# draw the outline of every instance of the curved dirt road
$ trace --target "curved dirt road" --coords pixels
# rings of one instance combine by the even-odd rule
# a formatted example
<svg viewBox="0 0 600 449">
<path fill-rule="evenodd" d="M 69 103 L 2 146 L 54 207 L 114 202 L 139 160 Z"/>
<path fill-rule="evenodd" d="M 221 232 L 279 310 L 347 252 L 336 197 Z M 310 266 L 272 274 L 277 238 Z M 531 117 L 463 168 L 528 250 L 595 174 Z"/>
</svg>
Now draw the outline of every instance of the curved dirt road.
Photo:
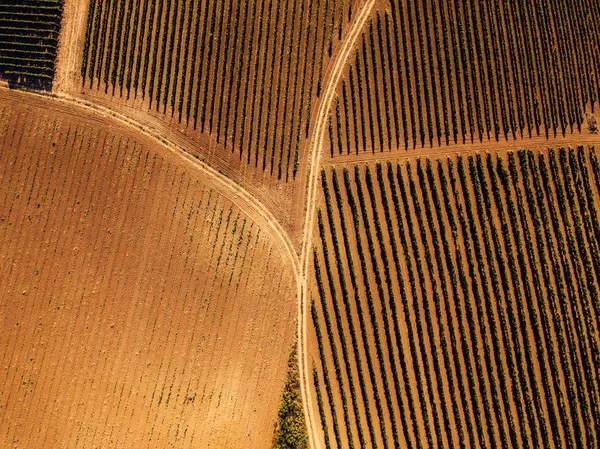
<svg viewBox="0 0 600 449">
<path fill-rule="evenodd" d="M 321 449 L 321 443 L 318 434 L 310 391 L 310 375 L 306 350 L 307 342 L 307 323 L 308 309 L 309 249 L 312 239 L 319 172 L 328 111 L 347 60 L 375 4 L 375 0 L 367 0 L 362 6 L 345 39 L 328 75 L 328 80 L 322 97 L 309 147 L 308 176 L 308 181 L 305 211 L 305 219 L 300 257 L 300 271 L 298 275 L 298 298 L 299 302 L 298 319 L 298 342 L 299 368 L 303 403 L 309 438 L 310 448 L 315 449 Z"/>
<path fill-rule="evenodd" d="M 204 162 L 193 157 L 186 150 L 175 143 L 157 134 L 130 118 L 101 106 L 89 103 L 64 93 L 51 95 L 36 93 L 23 93 L 31 96 L 32 100 L 36 98 L 48 99 L 66 105 L 82 109 L 110 120 L 114 120 L 126 126 L 131 128 L 158 143 L 156 150 L 161 151 L 166 158 L 178 162 L 192 170 L 200 171 L 212 181 L 215 187 L 224 194 L 251 218 L 273 236 L 281 243 L 282 248 L 289 257 L 297 278 L 300 271 L 299 259 L 292 242 L 287 233 L 273 215 L 271 211 L 246 190 L 231 179 L 222 174 Z M 1 86 L 0 92 L 10 92 L 8 88 Z M 3 101 L 11 101 L 11 98 L 4 98 Z"/>
</svg>

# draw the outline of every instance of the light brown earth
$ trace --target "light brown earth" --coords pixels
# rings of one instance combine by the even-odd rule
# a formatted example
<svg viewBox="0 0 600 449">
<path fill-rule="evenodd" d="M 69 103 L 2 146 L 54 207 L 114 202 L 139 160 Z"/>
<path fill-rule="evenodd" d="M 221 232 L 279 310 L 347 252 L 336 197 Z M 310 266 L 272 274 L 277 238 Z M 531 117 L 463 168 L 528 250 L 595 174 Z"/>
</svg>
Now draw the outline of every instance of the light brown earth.
<svg viewBox="0 0 600 449">
<path fill-rule="evenodd" d="M 253 208 L 237 206 L 239 199 L 192 161 L 112 119 L 49 99 L 0 90 L 0 245 L 2 249 L 0 275 L 0 346 L 2 365 L 0 373 L 0 446 L 38 448 L 67 447 L 269 447 L 285 375 L 289 351 L 294 342 L 296 305 L 294 265 L 280 239 Z"/>
<path fill-rule="evenodd" d="M 582 132 L 547 138 L 538 135 L 532 138 L 477 142 L 472 144 L 452 144 L 447 146 L 435 148 L 418 148 L 413 150 L 401 151 L 367 152 L 356 154 L 345 154 L 337 156 L 333 159 L 327 157 L 323 162 L 323 166 L 342 166 L 365 162 L 414 159 L 420 157 L 437 158 L 459 154 L 467 154 L 475 152 L 489 152 L 493 154 L 519 150 L 524 148 L 534 150 L 543 150 L 550 148 L 568 147 L 574 145 L 593 146 L 600 147 L 600 135 L 582 131 Z"/>
<path fill-rule="evenodd" d="M 85 35 L 85 28 L 90 0 L 64 1 L 56 64 L 55 69 L 55 77 L 53 83 L 53 89 L 60 91 L 67 91 L 76 89 L 80 83 L 80 76 L 81 64 Z"/>
</svg>

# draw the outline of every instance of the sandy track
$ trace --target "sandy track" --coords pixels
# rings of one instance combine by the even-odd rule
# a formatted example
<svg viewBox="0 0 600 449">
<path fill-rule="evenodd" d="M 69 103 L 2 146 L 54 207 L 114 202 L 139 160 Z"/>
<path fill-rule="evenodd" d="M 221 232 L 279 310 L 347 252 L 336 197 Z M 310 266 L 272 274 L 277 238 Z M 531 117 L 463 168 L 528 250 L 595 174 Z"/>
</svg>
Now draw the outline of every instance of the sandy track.
<svg viewBox="0 0 600 449">
<path fill-rule="evenodd" d="M 576 133 L 547 138 L 543 136 L 514 140 L 486 141 L 473 143 L 452 145 L 435 148 L 423 148 L 412 150 L 403 150 L 379 152 L 374 153 L 368 152 L 330 157 L 323 161 L 323 166 L 343 165 L 364 162 L 393 160 L 409 158 L 426 157 L 437 158 L 467 152 L 480 152 L 501 153 L 523 149 L 540 149 L 566 147 L 576 145 L 591 146 L 600 145 L 600 134 L 592 134 L 585 132 L 580 133 Z"/>
<path fill-rule="evenodd" d="M 87 15 L 89 7 L 89 0 L 65 1 L 62 20 L 58 51 L 55 70 L 55 77 L 53 85 L 54 90 L 61 90 L 65 91 L 76 88 L 81 65 L 83 50 L 83 45 Z"/>
<path fill-rule="evenodd" d="M 299 273 L 299 260 L 290 237 L 267 207 L 234 181 L 220 173 L 216 170 L 200 160 L 196 159 L 175 143 L 157 134 L 130 118 L 101 106 L 94 105 L 66 94 L 58 95 L 41 95 L 42 98 L 46 98 L 68 106 L 84 109 L 102 117 L 110 124 L 110 120 L 114 120 L 129 127 L 158 142 L 159 150 L 163 150 L 164 155 L 171 160 L 176 160 L 186 167 L 193 171 L 200 171 L 210 179 L 218 189 L 254 220 L 261 225 L 280 241 L 282 248 L 291 260 L 294 267 L 294 272 Z M 8 89 L 1 87 L 0 92 L 3 102 L 15 101 L 10 95 L 6 95 Z M 36 94 L 26 94 L 31 96 L 33 102 L 36 97 L 41 98 Z"/>
<path fill-rule="evenodd" d="M 347 60 L 375 4 L 375 0 L 367 0 L 361 8 L 349 30 L 329 73 L 327 82 L 320 105 L 309 147 L 308 180 L 302 243 L 300 257 L 298 292 L 298 349 L 302 396 L 308 431 L 310 447 L 314 449 L 321 449 L 321 443 L 318 435 L 310 390 L 310 376 L 308 364 L 308 356 L 306 351 L 307 341 L 308 289 L 310 247 L 314 222 L 314 212 L 317 195 L 317 189 L 325 130 L 329 107 L 335 94 L 337 85 L 340 79 Z"/>
</svg>

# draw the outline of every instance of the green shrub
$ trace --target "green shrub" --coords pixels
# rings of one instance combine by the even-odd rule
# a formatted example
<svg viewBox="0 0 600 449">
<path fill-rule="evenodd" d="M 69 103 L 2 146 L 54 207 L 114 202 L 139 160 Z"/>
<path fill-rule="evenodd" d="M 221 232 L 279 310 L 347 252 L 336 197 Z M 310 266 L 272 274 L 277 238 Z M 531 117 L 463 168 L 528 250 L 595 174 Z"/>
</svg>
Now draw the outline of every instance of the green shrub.
<svg viewBox="0 0 600 449">
<path fill-rule="evenodd" d="M 296 347 L 294 346 L 288 361 L 288 371 L 278 415 L 278 420 L 275 427 L 272 449 L 308 449 L 308 442 L 306 426 L 301 400 L 300 383 Z"/>
</svg>

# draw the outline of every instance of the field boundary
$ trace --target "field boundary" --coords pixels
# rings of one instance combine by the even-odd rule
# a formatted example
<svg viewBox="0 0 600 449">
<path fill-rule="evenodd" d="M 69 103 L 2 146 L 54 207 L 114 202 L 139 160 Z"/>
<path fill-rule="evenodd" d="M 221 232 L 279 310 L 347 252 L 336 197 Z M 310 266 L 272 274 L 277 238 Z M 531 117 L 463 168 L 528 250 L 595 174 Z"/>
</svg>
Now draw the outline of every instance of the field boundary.
<svg viewBox="0 0 600 449">
<path fill-rule="evenodd" d="M 213 180 L 216 188 L 223 191 L 229 199 L 259 225 L 263 225 L 274 236 L 280 241 L 281 245 L 291 261 L 296 277 L 299 271 L 299 260 L 290 237 L 268 208 L 244 188 L 233 180 L 218 171 L 203 161 L 194 157 L 182 147 L 164 137 L 159 135 L 131 118 L 109 109 L 77 98 L 65 93 L 55 94 L 49 94 L 34 92 L 19 92 L 25 95 L 29 95 L 76 107 L 106 118 L 114 120 L 118 123 L 134 129 L 146 137 L 160 143 L 159 148 L 168 150 L 167 156 L 177 159 L 184 165 L 202 172 Z M 0 85 L 0 91 L 13 92 L 7 88 Z"/>
<path fill-rule="evenodd" d="M 446 146 L 435 148 L 425 148 L 414 150 L 402 150 L 378 152 L 374 153 L 370 152 L 348 154 L 326 159 L 322 164 L 323 167 L 339 166 L 370 162 L 412 159 L 423 157 L 437 158 L 459 154 L 481 152 L 498 153 L 502 154 L 511 151 L 516 151 L 522 149 L 554 148 L 574 146 L 600 146 L 600 134 L 591 134 L 582 132 L 547 138 L 543 136 L 538 136 L 531 138 L 505 141 L 483 142 Z"/>
</svg>

